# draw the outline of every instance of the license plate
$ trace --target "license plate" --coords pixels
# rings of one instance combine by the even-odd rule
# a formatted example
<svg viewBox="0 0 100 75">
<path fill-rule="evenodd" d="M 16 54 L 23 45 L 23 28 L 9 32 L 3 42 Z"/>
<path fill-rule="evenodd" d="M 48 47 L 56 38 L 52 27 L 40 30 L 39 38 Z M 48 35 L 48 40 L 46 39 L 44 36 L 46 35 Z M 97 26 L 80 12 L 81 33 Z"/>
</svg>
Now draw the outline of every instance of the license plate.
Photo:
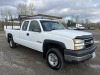
<svg viewBox="0 0 100 75">
<path fill-rule="evenodd" d="M 92 58 L 94 59 L 96 57 L 96 53 L 94 52 L 93 51 Z"/>
</svg>

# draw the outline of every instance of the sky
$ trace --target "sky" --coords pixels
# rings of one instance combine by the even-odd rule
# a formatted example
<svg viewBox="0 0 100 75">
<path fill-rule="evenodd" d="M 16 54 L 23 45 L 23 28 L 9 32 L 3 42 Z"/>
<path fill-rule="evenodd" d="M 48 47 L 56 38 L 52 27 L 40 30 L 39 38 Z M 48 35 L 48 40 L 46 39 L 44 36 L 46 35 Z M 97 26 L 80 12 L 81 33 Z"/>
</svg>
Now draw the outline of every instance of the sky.
<svg viewBox="0 0 100 75">
<path fill-rule="evenodd" d="M 28 5 L 31 3 L 33 3 L 35 8 L 34 12 L 39 13 L 51 15 L 64 17 L 65 19 L 65 17 L 68 18 L 78 15 L 79 15 L 80 19 L 85 20 L 85 19 L 89 19 L 91 21 L 96 22 L 100 22 L 100 0 L 0 0 L 0 9 L 3 8 L 1 9 L 5 8 L 8 9 L 6 8 L 10 8 L 15 12 L 13 12 L 15 15 L 16 7 L 19 3 L 26 3 Z"/>
</svg>

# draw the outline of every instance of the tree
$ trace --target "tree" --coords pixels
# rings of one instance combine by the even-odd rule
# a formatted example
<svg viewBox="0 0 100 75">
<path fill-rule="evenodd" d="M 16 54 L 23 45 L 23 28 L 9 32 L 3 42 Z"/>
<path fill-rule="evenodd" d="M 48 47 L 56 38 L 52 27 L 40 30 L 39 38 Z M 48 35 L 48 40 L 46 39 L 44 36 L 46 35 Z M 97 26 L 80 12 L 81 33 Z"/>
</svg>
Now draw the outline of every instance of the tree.
<svg viewBox="0 0 100 75">
<path fill-rule="evenodd" d="M 12 10 L 10 9 L 5 9 L 5 12 L 8 18 L 12 17 Z"/>
<path fill-rule="evenodd" d="M 21 3 L 17 5 L 18 16 L 19 15 L 26 15 L 27 13 L 27 5 L 23 3 Z"/>
<path fill-rule="evenodd" d="M 35 4 L 31 3 L 29 4 L 27 10 L 28 8 L 28 14 L 30 15 L 34 15 L 33 11 L 35 10 L 34 5 Z"/>
<path fill-rule="evenodd" d="M 12 12 L 10 8 L 9 9 L 5 8 L 7 9 L 2 9 L 1 7 L 0 13 L 1 17 L 0 26 L 1 29 L 0 30 L 1 30 L 5 29 L 3 28 L 5 24 L 4 20 L 5 22 L 5 18 L 10 18 L 11 15 L 12 17 Z"/>
<path fill-rule="evenodd" d="M 71 25 L 71 20 L 68 20 L 67 25 L 67 27 L 70 27 Z"/>
<path fill-rule="evenodd" d="M 88 19 L 85 20 L 87 25 L 89 23 L 89 19 Z"/>
<path fill-rule="evenodd" d="M 34 6 L 33 3 L 28 4 L 30 5 L 23 4 L 25 3 L 21 3 L 17 5 L 17 6 L 18 15 L 33 15 Z"/>
<path fill-rule="evenodd" d="M 68 20 L 67 25 L 67 27 L 75 27 L 76 23 L 70 20 Z"/>
<path fill-rule="evenodd" d="M 76 23 L 79 23 L 79 15 L 76 15 L 75 18 Z"/>
<path fill-rule="evenodd" d="M 1 16 L 2 20 L 6 18 L 8 18 L 12 17 L 12 10 L 9 8 L 3 8 L 5 9 L 1 9 Z"/>
<path fill-rule="evenodd" d="M 3 9 L 1 8 L 0 13 L 1 19 L 2 21 L 5 17 Z"/>
</svg>

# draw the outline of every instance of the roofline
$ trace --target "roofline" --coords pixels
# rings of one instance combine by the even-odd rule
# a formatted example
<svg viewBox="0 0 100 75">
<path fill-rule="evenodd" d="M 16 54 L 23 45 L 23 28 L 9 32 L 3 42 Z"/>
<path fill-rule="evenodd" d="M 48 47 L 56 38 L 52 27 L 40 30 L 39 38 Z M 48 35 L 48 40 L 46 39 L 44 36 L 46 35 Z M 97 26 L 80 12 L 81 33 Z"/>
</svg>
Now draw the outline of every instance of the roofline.
<svg viewBox="0 0 100 75">
<path fill-rule="evenodd" d="M 46 19 L 47 17 L 47 19 L 51 20 L 49 19 L 53 20 L 58 19 L 62 19 L 62 17 L 53 16 L 49 15 L 42 14 L 38 14 L 36 15 L 32 15 L 34 16 L 28 15 L 19 15 L 19 17 L 17 18 L 12 19 L 14 18 L 10 17 L 12 18 L 8 21 L 12 20 L 10 21 L 15 21 L 16 20 L 17 21 L 22 20 L 33 19 Z M 41 18 L 36 18 L 37 16 L 41 16 Z M 44 18 L 44 17 L 45 17 L 45 18 Z"/>
<path fill-rule="evenodd" d="M 41 16 L 42 18 L 45 17 L 58 19 L 62 19 L 62 17 L 53 16 L 49 15 L 42 14 L 38 14 L 36 15 L 32 15 L 34 16 L 28 15 L 19 15 L 19 19 L 25 19 L 31 17 Z"/>
</svg>

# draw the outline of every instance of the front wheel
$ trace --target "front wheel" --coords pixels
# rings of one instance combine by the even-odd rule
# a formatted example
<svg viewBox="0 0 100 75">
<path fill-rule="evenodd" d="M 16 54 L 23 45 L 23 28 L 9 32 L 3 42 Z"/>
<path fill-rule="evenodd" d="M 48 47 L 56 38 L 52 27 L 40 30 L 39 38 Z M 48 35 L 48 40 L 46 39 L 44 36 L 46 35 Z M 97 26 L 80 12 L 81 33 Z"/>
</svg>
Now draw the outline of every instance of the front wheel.
<svg viewBox="0 0 100 75">
<path fill-rule="evenodd" d="M 46 56 L 47 62 L 50 68 L 55 69 L 53 70 L 57 70 L 60 69 L 63 65 L 63 57 L 61 53 L 58 49 L 54 48 L 50 48 L 52 49 L 49 49 Z"/>
</svg>

